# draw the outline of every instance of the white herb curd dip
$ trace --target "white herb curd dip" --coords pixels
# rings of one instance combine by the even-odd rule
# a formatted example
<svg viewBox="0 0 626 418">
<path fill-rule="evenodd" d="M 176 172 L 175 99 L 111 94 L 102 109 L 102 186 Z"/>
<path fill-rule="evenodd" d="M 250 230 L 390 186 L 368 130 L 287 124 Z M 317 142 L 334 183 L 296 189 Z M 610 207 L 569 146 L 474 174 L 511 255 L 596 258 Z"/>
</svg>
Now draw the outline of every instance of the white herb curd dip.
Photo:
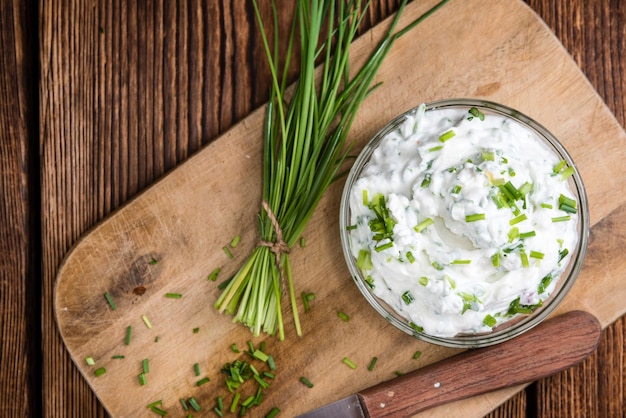
<svg viewBox="0 0 626 418">
<path fill-rule="evenodd" d="M 497 114 L 484 114 L 477 109 L 426 109 L 425 104 L 405 115 L 404 121 L 382 139 L 350 190 L 349 202 L 350 216 L 349 236 L 350 250 L 373 292 L 409 321 L 416 330 L 439 337 L 486 332 L 517 315 L 530 313 L 548 297 L 566 267 L 578 241 L 578 205 L 566 179 L 574 171 L 532 131 L 513 120 Z"/>
</svg>

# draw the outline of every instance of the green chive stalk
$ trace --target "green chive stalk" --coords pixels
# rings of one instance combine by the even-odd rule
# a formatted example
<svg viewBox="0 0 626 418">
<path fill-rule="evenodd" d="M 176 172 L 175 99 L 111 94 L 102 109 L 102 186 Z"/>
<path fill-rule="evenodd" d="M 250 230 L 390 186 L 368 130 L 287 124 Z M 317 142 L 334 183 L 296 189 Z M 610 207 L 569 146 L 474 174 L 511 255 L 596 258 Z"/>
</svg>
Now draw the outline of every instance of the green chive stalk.
<svg viewBox="0 0 626 418">
<path fill-rule="evenodd" d="M 243 323 L 257 336 L 263 331 L 271 335 L 278 333 L 280 340 L 284 340 L 284 324 L 281 301 L 284 293 L 288 293 L 297 334 L 302 335 L 296 300 L 296 295 L 288 251 L 296 244 L 317 206 L 324 192 L 336 177 L 351 148 L 346 139 L 361 102 L 376 88 L 372 82 L 381 64 L 395 41 L 442 6 L 447 0 L 442 1 L 403 29 L 396 32 L 395 28 L 406 5 L 403 1 L 384 38 L 361 69 L 350 79 L 349 47 L 355 38 L 369 3 L 363 5 L 361 0 L 338 1 L 324 0 L 298 0 L 286 51 L 284 67 L 280 71 L 278 48 L 278 26 L 276 4 L 272 2 L 274 24 L 273 49 L 270 45 L 257 3 L 252 0 L 271 74 L 271 89 L 266 111 L 263 136 L 263 171 L 262 208 L 259 214 L 260 242 L 223 290 L 215 304 L 218 311 L 233 315 L 233 321 Z M 294 46 L 299 40 L 301 53 L 299 77 L 293 89 L 288 89 L 288 72 Z M 318 78 L 315 70 L 319 64 L 321 71 Z M 322 40 L 322 33 L 331 34 Z"/>
</svg>

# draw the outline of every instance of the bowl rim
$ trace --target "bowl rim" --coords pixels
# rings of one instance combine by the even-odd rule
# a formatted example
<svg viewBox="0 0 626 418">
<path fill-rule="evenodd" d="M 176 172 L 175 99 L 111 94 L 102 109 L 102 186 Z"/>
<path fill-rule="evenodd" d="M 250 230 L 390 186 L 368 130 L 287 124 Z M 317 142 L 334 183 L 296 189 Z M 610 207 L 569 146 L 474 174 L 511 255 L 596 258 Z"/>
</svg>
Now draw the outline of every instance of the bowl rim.
<svg viewBox="0 0 626 418">
<path fill-rule="evenodd" d="M 341 196 L 339 219 L 340 236 L 343 254 L 350 273 L 359 290 L 371 306 L 384 318 L 396 328 L 420 340 L 443 346 L 457 348 L 472 348 L 483 347 L 506 341 L 527 331 L 540 323 L 557 309 L 576 281 L 582 268 L 588 245 L 590 225 L 588 204 L 586 192 L 582 178 L 571 155 L 556 137 L 549 130 L 532 118 L 517 110 L 508 106 L 488 100 L 469 98 L 449 98 L 420 104 L 405 111 L 391 119 L 373 136 L 369 139 L 350 168 Z M 481 334 L 465 334 L 453 337 L 442 337 L 428 334 L 417 330 L 410 326 L 408 320 L 404 319 L 376 295 L 372 291 L 366 284 L 352 255 L 348 228 L 349 222 L 349 198 L 351 189 L 373 152 L 386 135 L 398 127 L 406 117 L 424 105 L 426 111 L 450 108 L 469 108 L 473 107 L 509 118 L 535 132 L 543 141 L 547 143 L 558 156 L 566 161 L 569 166 L 574 168 L 574 174 L 569 179 L 571 189 L 578 196 L 579 216 L 577 225 L 578 237 L 577 245 L 568 265 L 559 279 L 560 285 L 546 299 L 543 305 L 530 315 L 521 317 L 512 327 Z"/>
</svg>

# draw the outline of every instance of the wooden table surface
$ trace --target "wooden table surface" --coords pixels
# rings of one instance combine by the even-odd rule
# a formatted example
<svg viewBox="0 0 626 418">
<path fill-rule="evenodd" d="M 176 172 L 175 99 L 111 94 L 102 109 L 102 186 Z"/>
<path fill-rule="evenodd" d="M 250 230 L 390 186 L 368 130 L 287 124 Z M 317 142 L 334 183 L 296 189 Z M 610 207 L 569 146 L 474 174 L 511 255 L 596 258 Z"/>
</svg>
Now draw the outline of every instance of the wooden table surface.
<svg viewBox="0 0 626 418">
<path fill-rule="evenodd" d="M 0 416 L 99 417 L 107 415 L 72 363 L 57 330 L 52 306 L 55 277 L 62 258 L 83 233 L 268 100 L 268 75 L 250 4 L 244 1 L 127 2 L 0 0 L 0 148 L 2 199 L 0 297 Z M 622 417 L 626 406 L 625 318 L 621 318 L 604 330 L 601 344 L 596 353 L 580 365 L 535 383 L 493 411 L 490 417 Z M 626 2 L 618 0 L 525 0 L 556 34 L 622 125 L 626 126 Z M 398 9 L 399 0 L 374 0 L 363 29 L 374 25 Z M 280 8 L 285 31 L 289 21 L 289 7 Z"/>
</svg>

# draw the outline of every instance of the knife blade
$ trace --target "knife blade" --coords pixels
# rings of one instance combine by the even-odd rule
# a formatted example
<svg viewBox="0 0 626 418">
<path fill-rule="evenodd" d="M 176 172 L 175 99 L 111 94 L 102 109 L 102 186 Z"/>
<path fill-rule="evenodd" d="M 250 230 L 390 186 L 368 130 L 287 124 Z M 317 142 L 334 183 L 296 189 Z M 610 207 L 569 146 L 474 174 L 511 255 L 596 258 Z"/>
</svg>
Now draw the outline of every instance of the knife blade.
<svg viewBox="0 0 626 418">
<path fill-rule="evenodd" d="M 600 342 L 601 324 L 592 314 L 582 311 L 571 311 L 545 321 L 532 329 L 510 340 L 488 347 L 470 350 L 374 386 L 304 414 L 299 418 L 317 418 L 326 417 L 349 418 L 382 417 L 407 417 L 434 406 L 504 388 L 523 384 L 549 376 L 581 362 L 595 350 Z"/>
</svg>

